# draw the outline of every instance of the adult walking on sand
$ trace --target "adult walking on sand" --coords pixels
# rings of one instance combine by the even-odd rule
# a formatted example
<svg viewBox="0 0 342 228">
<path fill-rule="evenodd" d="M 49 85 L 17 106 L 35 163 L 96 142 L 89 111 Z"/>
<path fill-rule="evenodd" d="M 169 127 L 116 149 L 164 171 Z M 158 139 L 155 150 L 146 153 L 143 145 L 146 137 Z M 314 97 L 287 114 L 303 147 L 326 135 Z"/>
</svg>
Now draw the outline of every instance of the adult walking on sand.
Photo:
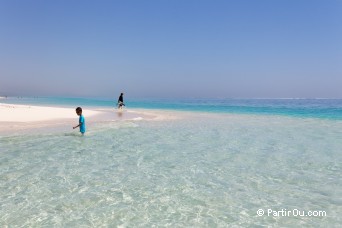
<svg viewBox="0 0 342 228">
<path fill-rule="evenodd" d="M 121 109 L 122 109 L 123 106 L 125 106 L 123 99 L 123 97 L 124 93 L 121 93 L 118 99 L 118 108 Z"/>
</svg>

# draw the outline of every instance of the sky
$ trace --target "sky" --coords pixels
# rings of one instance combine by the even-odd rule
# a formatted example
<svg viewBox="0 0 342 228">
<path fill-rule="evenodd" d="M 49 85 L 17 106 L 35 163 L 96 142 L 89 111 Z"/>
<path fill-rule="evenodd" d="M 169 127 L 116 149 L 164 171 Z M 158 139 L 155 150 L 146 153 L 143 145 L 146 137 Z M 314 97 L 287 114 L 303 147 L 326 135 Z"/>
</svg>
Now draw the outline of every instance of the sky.
<svg viewBox="0 0 342 228">
<path fill-rule="evenodd" d="M 342 98 L 342 0 L 224 0 L 138 0 L 106 1 L 68 0 L 64 1 L 42 0 L 0 0 L 0 95 L 17 96 L 107 97 L 117 96 L 121 92 L 132 98 L 325 98 Z"/>
</svg>

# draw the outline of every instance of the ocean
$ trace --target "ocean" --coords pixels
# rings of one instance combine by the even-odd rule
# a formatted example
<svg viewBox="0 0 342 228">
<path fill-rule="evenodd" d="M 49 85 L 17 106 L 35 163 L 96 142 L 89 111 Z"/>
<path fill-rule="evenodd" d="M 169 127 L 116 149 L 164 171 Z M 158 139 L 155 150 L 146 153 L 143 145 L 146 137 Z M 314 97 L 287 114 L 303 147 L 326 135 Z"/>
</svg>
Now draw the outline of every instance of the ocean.
<svg viewBox="0 0 342 228">
<path fill-rule="evenodd" d="M 245 227 L 253 226 L 260 227 L 339 227 L 341 223 L 342 203 L 342 100 L 316 99 L 200 99 L 178 100 L 132 100 L 126 100 L 127 109 L 152 109 L 164 110 L 181 118 L 169 120 L 155 121 L 148 120 L 111 122 L 107 124 L 101 123 L 90 128 L 84 137 L 69 132 L 27 133 L 0 136 L 0 226 L 47 227 Z M 0 101 L 8 103 L 59 106 L 114 107 L 117 99 L 45 98 L 11 98 Z"/>
<path fill-rule="evenodd" d="M 342 120 L 342 99 L 132 99 L 125 101 L 129 108 L 157 109 L 185 111 L 200 112 L 223 113 L 250 114 L 273 115 L 277 115 L 299 117 L 307 117 Z M 51 97 L 8 97 L 10 98 L 0 100 L 3 103 L 21 104 L 42 105 L 66 106 L 73 107 L 77 106 L 98 107 L 116 107 L 117 99 L 99 98 L 73 98 Z"/>
</svg>

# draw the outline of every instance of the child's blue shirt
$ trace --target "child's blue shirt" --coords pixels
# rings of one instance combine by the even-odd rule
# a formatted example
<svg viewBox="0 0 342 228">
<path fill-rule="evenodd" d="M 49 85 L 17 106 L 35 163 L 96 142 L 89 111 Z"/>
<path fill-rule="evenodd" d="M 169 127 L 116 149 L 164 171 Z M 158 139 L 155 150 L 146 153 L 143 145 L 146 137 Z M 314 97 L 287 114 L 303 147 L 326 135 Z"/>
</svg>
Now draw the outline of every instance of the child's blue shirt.
<svg viewBox="0 0 342 228">
<path fill-rule="evenodd" d="M 83 115 L 82 114 L 79 118 L 80 127 L 80 131 L 81 133 L 85 133 L 86 129 L 85 124 L 85 119 Z"/>
</svg>

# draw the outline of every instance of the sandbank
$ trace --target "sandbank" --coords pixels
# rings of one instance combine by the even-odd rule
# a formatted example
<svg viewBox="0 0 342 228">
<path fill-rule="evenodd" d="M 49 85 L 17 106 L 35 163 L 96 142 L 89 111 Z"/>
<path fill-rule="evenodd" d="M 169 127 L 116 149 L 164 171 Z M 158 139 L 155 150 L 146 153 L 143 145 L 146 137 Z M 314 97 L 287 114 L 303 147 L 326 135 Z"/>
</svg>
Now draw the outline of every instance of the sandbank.
<svg viewBox="0 0 342 228">
<path fill-rule="evenodd" d="M 0 133 L 17 133 L 45 128 L 66 130 L 71 128 L 78 123 L 78 117 L 75 112 L 75 108 L 67 107 L 54 107 L 26 105 L 10 104 L 0 103 Z M 130 121 L 153 120 L 157 121 L 175 118 L 171 114 L 148 110 L 121 110 L 110 108 L 81 107 L 83 108 L 83 113 L 88 127 L 97 123 L 101 123 L 117 121 Z"/>
</svg>

